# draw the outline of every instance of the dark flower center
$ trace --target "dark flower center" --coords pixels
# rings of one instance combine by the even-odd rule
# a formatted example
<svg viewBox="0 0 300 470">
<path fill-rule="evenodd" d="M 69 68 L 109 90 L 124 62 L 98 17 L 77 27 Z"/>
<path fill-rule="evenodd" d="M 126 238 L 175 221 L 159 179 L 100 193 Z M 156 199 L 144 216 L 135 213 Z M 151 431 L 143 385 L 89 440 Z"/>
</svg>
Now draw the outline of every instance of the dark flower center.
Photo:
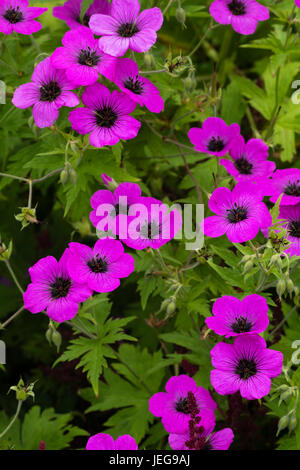
<svg viewBox="0 0 300 470">
<path fill-rule="evenodd" d="M 235 203 L 234 207 L 226 210 L 227 212 L 227 220 L 232 223 L 237 223 L 247 219 L 247 211 L 244 207 L 240 207 Z"/>
<path fill-rule="evenodd" d="M 242 157 L 235 161 L 234 164 L 239 173 L 248 175 L 252 173 L 252 171 L 253 165 L 246 159 Z"/>
<path fill-rule="evenodd" d="M 115 111 L 109 106 L 102 106 L 104 107 L 98 110 L 97 110 L 95 114 L 96 118 L 96 122 L 98 126 L 107 128 L 111 128 L 114 124 L 118 117 Z"/>
<path fill-rule="evenodd" d="M 298 179 L 297 181 L 293 183 L 289 182 L 289 184 L 285 187 L 284 192 L 287 195 L 291 196 L 300 197 L 300 182 Z"/>
<path fill-rule="evenodd" d="M 97 273 L 103 273 L 107 272 L 108 267 L 108 263 L 106 259 L 104 258 L 100 258 L 98 254 L 95 257 L 91 259 L 87 262 L 87 266 L 91 269 L 92 272 Z"/>
<path fill-rule="evenodd" d="M 253 324 L 250 320 L 249 322 L 248 319 L 244 317 L 240 317 L 235 319 L 235 322 L 232 323 L 231 326 L 232 331 L 236 333 L 245 333 L 251 331 Z"/>
<path fill-rule="evenodd" d="M 176 403 L 175 407 L 176 411 L 181 413 L 188 414 L 190 413 L 189 408 L 188 399 L 186 398 L 179 398 L 179 399 Z"/>
<path fill-rule="evenodd" d="M 84 65 L 92 67 L 97 65 L 99 63 L 100 57 L 101 56 L 98 56 L 96 51 L 92 51 L 89 46 L 86 50 L 81 49 L 78 58 L 78 62 L 80 65 Z"/>
<path fill-rule="evenodd" d="M 150 239 L 154 239 L 158 237 L 160 235 L 161 227 L 156 221 L 152 221 L 151 223 L 147 222 L 142 226 L 140 230 L 140 234 L 143 238 Z"/>
<path fill-rule="evenodd" d="M 45 101 L 52 102 L 59 96 L 61 92 L 61 88 L 60 87 L 56 81 L 52 81 L 40 87 L 40 101 Z"/>
<path fill-rule="evenodd" d="M 246 380 L 253 376 L 257 373 L 257 367 L 256 362 L 252 359 L 240 359 L 235 369 L 235 372 L 241 379 Z"/>
<path fill-rule="evenodd" d="M 62 278 L 63 277 L 58 277 L 54 282 L 50 284 L 50 290 L 52 299 L 57 299 L 66 297 L 68 295 L 71 285 L 71 280 Z"/>
<path fill-rule="evenodd" d="M 139 30 L 136 25 L 135 23 L 131 23 L 127 22 L 129 23 L 124 23 L 118 27 L 117 33 L 122 37 L 127 38 L 133 37 L 132 36 L 135 34 L 139 32 Z"/>
<path fill-rule="evenodd" d="M 19 22 L 23 21 L 24 17 L 18 5 L 16 8 L 11 7 L 7 10 L 3 16 L 6 20 L 8 20 L 11 24 L 15 24 Z"/>
<path fill-rule="evenodd" d="M 129 90 L 138 95 L 142 94 L 143 90 L 143 86 L 142 82 L 138 79 L 138 76 L 135 77 L 137 78 L 133 78 L 131 77 L 124 81 L 124 87 Z"/>
<path fill-rule="evenodd" d="M 121 204 L 116 204 L 114 207 L 114 212 L 112 211 L 111 215 L 115 215 L 116 216 L 120 214 L 127 215 L 128 213 L 128 207 L 120 205 Z"/>
<path fill-rule="evenodd" d="M 89 26 L 89 24 L 90 16 L 86 14 L 85 14 L 82 20 L 81 20 L 80 16 L 76 16 L 74 19 L 80 24 L 83 24 L 85 26 Z"/>
<path fill-rule="evenodd" d="M 300 220 L 296 221 L 293 221 L 289 223 L 288 227 L 288 231 L 289 235 L 294 236 L 292 237 L 300 238 Z"/>
<path fill-rule="evenodd" d="M 244 15 L 246 12 L 246 8 L 244 2 L 240 0 L 232 0 L 228 5 L 228 7 L 232 14 L 235 15 L 239 16 L 240 15 Z"/>
<path fill-rule="evenodd" d="M 220 137 L 214 138 L 216 137 L 212 137 L 209 142 L 207 146 L 207 148 L 209 151 L 218 152 L 222 151 L 224 149 L 225 145 L 223 141 Z"/>
</svg>

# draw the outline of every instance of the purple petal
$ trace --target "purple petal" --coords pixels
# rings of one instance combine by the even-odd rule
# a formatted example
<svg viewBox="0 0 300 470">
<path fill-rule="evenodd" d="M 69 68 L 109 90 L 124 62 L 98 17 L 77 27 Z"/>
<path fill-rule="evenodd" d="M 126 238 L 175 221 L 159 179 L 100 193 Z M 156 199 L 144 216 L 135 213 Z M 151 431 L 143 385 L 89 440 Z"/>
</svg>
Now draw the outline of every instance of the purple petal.
<svg viewBox="0 0 300 470">
<path fill-rule="evenodd" d="M 56 106 L 54 102 L 51 103 L 47 102 L 39 102 L 34 104 L 33 109 L 33 116 L 36 126 L 41 128 L 50 127 L 57 119 L 59 115 L 59 111 Z"/>
<path fill-rule="evenodd" d="M 39 87 L 37 87 L 37 85 L 33 83 L 27 83 L 18 87 L 15 91 L 12 99 L 12 103 L 17 107 L 21 109 L 24 109 L 29 107 L 33 105 L 38 101 L 39 101 L 40 95 Z"/>
<path fill-rule="evenodd" d="M 141 31 L 140 31 L 130 38 L 129 39 L 129 46 L 133 51 L 140 52 L 140 53 L 148 51 L 155 43 L 157 38 L 157 36 L 154 30 L 150 29 L 145 29 Z"/>
<path fill-rule="evenodd" d="M 163 23 L 163 17 L 162 13 L 160 9 L 156 7 L 153 8 L 144 10 L 140 13 L 137 19 L 136 23 L 139 29 L 151 29 L 155 31 L 158 31 L 161 27 Z"/>
</svg>

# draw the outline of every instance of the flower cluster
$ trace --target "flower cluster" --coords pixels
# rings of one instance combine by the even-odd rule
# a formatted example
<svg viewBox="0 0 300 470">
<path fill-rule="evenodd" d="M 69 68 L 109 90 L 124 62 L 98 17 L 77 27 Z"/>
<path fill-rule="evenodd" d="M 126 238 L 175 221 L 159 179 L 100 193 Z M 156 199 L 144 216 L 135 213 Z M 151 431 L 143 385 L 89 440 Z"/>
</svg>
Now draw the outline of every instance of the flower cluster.
<svg viewBox="0 0 300 470">
<path fill-rule="evenodd" d="M 16 107 L 23 109 L 33 106 L 33 116 L 36 126 L 42 128 L 51 126 L 58 118 L 61 106 L 74 107 L 80 104 L 80 98 L 84 106 L 70 111 L 69 118 L 73 129 L 80 134 L 88 134 L 91 146 L 100 147 L 117 144 L 121 139 L 126 140 L 135 138 L 139 131 L 141 123 L 130 115 L 136 107 L 137 103 L 148 108 L 151 112 L 160 113 L 165 106 L 159 91 L 150 81 L 139 74 L 138 67 L 134 60 L 119 57 L 123 56 L 128 49 L 138 52 L 148 51 L 156 41 L 156 32 L 162 26 L 163 16 L 160 9 L 156 7 L 140 12 L 140 4 L 138 0 L 113 0 L 111 4 L 104 0 L 95 0 L 81 19 L 81 0 L 69 0 L 62 6 L 58 6 L 53 9 L 53 15 L 65 21 L 71 29 L 62 37 L 62 47 L 58 47 L 51 56 L 45 59 L 37 65 L 32 76 L 32 82 L 24 84 L 16 89 L 12 101 Z M 31 20 L 47 9 L 37 8 L 27 8 L 27 4 L 24 0 L 2 1 L 4 10 L 0 22 L 0 29 L 7 33 L 14 30 L 28 34 L 38 30 L 39 23 Z M 116 84 L 121 91 L 112 91 L 99 81 L 100 76 Z M 78 90 L 79 97 L 70 90 Z M 82 95 L 80 87 L 86 87 Z M 102 37 L 95 39 L 94 34 Z"/>
<path fill-rule="evenodd" d="M 216 409 L 216 404 L 208 391 L 201 387 L 197 386 L 196 382 L 190 377 L 186 375 L 172 376 L 166 384 L 165 388 L 166 392 L 160 392 L 153 395 L 149 401 L 149 410 L 155 416 L 161 418 L 163 426 L 169 434 L 169 443 L 172 449 L 177 450 L 227 450 L 233 439 L 233 433 L 231 429 L 227 428 L 220 431 L 214 432 L 215 422 L 214 410 Z"/>
</svg>

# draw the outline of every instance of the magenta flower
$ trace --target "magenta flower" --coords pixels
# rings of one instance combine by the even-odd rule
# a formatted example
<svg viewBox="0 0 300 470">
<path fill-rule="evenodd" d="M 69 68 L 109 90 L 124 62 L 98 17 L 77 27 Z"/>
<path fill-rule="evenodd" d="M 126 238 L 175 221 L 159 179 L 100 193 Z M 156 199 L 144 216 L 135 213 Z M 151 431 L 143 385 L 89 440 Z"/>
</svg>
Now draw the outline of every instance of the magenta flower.
<svg viewBox="0 0 300 470">
<path fill-rule="evenodd" d="M 208 153 L 211 155 L 222 156 L 227 153 L 231 144 L 233 138 L 239 135 L 240 129 L 239 125 L 235 123 L 228 126 L 226 124 L 221 118 L 213 117 L 208 117 L 203 123 L 201 128 L 191 128 L 187 135 L 197 151 L 204 153 Z"/>
<path fill-rule="evenodd" d="M 78 108 L 70 112 L 69 117 L 73 129 L 80 134 L 90 134 L 89 140 L 91 145 L 97 147 L 102 147 L 106 145 L 114 145 L 122 139 L 127 140 L 134 138 L 138 133 L 141 123 L 129 115 L 136 107 L 136 103 L 131 100 L 123 93 L 116 91 L 110 92 L 105 86 L 99 83 L 87 86 L 82 96 L 82 102 L 86 107 Z"/>
<path fill-rule="evenodd" d="M 134 438 L 129 435 L 124 435 L 120 436 L 114 441 L 110 435 L 103 433 L 99 433 L 90 437 L 88 441 L 86 446 L 86 450 L 138 450 L 138 446 L 135 441 Z"/>
<path fill-rule="evenodd" d="M 138 184 L 132 183 L 120 183 L 113 192 L 106 190 L 98 190 L 91 198 L 91 205 L 93 210 L 90 214 L 90 219 L 93 225 L 100 230 L 105 231 L 114 229 L 114 232 L 118 233 L 118 218 L 119 214 L 127 214 L 130 207 L 134 204 L 139 203 L 141 196 L 141 190 Z M 98 225 L 103 220 L 101 227 Z"/>
<path fill-rule="evenodd" d="M 245 144 L 244 138 L 240 135 L 233 139 L 230 148 L 229 153 L 232 159 L 233 160 L 224 159 L 220 159 L 219 163 L 225 167 L 229 174 L 230 174 L 234 177 L 236 181 L 260 181 L 261 178 L 265 178 L 271 176 L 276 167 L 275 163 L 267 160 L 268 156 L 268 147 L 261 139 L 251 139 Z"/>
<path fill-rule="evenodd" d="M 47 8 L 33 7 L 29 7 L 28 0 L 0 0 L 0 32 L 1 32 L 7 35 L 15 31 L 20 34 L 29 35 L 38 31 L 42 28 L 42 25 L 34 19 L 49 9 Z"/>
<path fill-rule="evenodd" d="M 298 8 L 300 8 L 300 0 L 295 0 L 295 3 Z"/>
<path fill-rule="evenodd" d="M 246 335 L 237 336 L 234 340 L 234 344 L 227 344 L 223 342 L 218 343 L 211 351 L 212 365 L 216 368 L 211 371 L 211 384 L 220 395 L 224 395 L 233 394 L 240 391 L 242 397 L 250 400 L 255 399 L 259 399 L 268 394 L 271 387 L 271 378 L 280 375 L 282 368 L 283 356 L 281 352 L 275 350 L 267 349 L 265 340 L 260 336 L 256 334 Z"/>
<path fill-rule="evenodd" d="M 112 239 L 99 239 L 96 243 L 93 249 L 83 244 L 73 242 L 69 244 L 70 252 L 67 265 L 70 276 L 80 284 L 87 284 L 89 288 L 97 292 L 111 292 L 120 286 L 120 278 L 128 277 L 134 270 L 134 258 L 130 255 L 124 252 L 123 244 L 120 241 Z"/>
<path fill-rule="evenodd" d="M 181 212 L 175 208 L 168 213 L 168 207 L 159 200 L 149 197 L 141 197 L 139 203 L 132 204 L 128 211 L 128 216 L 123 214 L 119 214 L 118 219 L 118 234 L 123 243 L 132 248 L 137 250 L 141 250 L 149 247 L 157 249 L 175 237 L 182 227 L 182 219 Z"/>
<path fill-rule="evenodd" d="M 268 306 L 265 298 L 256 294 L 252 294 L 247 296 L 242 300 L 232 296 L 225 295 L 214 302 L 213 309 L 213 316 L 208 318 L 205 320 L 208 327 L 218 334 L 227 337 L 240 335 L 242 333 L 261 333 L 267 328 L 269 323 L 268 314 Z"/>
<path fill-rule="evenodd" d="M 237 183 L 232 191 L 224 187 L 217 188 L 212 194 L 208 202 L 209 209 L 217 215 L 205 218 L 201 224 L 201 228 L 204 234 L 211 237 L 218 237 L 226 234 L 229 240 L 233 243 L 241 243 L 254 238 L 257 234 L 259 229 L 270 226 L 272 222 L 272 217 L 265 204 L 262 202 L 263 194 L 255 183 Z"/>
<path fill-rule="evenodd" d="M 201 423 L 205 427 L 213 428 L 215 423 L 214 411 L 216 408 L 216 404 L 207 390 L 197 385 L 194 379 L 186 375 L 172 376 L 166 384 L 165 388 L 167 393 L 161 392 L 154 394 L 149 401 L 149 410 L 154 416 L 162 418 L 162 423 L 167 432 L 178 433 L 183 433 L 188 427 L 195 406 L 199 407 L 195 416 L 201 417 Z"/>
<path fill-rule="evenodd" d="M 51 57 L 51 61 L 54 67 L 65 70 L 66 76 L 69 80 L 78 86 L 85 86 L 94 83 L 98 80 L 99 73 L 108 78 L 113 74 L 113 70 L 115 65 L 116 59 L 101 52 L 98 46 L 98 41 L 94 39 L 93 33 L 87 28 L 83 26 L 78 28 L 68 31 L 61 40 L 64 47 L 60 47 L 55 50 Z"/>
<path fill-rule="evenodd" d="M 156 31 L 161 28 L 163 21 L 163 16 L 161 10 L 156 7 L 145 10 L 140 13 L 140 4 L 138 0 L 112 0 L 111 16 L 104 14 L 96 14 L 91 17 L 89 24 L 92 31 L 97 35 L 103 36 L 99 40 L 99 46 L 104 52 L 113 56 L 123 56 L 129 48 L 137 52 L 146 52 L 153 46 L 157 38 Z"/>
<path fill-rule="evenodd" d="M 139 73 L 137 64 L 133 60 L 126 58 L 118 59 L 113 80 L 121 90 L 127 94 L 132 100 L 138 102 L 141 106 L 145 105 L 151 112 L 160 113 L 164 107 L 164 102 L 160 95 L 159 90 L 146 78 L 142 77 Z"/>
<path fill-rule="evenodd" d="M 199 432 L 191 437 L 190 432 L 187 430 L 183 433 L 178 434 L 172 433 L 169 436 L 169 441 L 170 447 L 174 450 L 228 450 L 233 440 L 234 436 L 233 432 L 230 428 L 226 428 L 211 434 L 211 429 L 206 429 L 202 426 L 200 426 Z"/>
<path fill-rule="evenodd" d="M 63 71 L 55 69 L 51 63 L 50 58 L 46 58 L 36 66 L 32 76 L 32 82 L 21 85 L 15 91 L 13 97 L 12 102 L 17 108 L 24 109 L 33 106 L 33 116 L 36 126 L 42 128 L 51 126 L 57 119 L 59 115 L 59 110 L 62 106 L 73 107 L 79 105 L 79 99 L 71 90 L 75 89 L 75 85 L 70 83 Z"/>
<path fill-rule="evenodd" d="M 73 279 L 69 274 L 67 267 L 68 259 L 71 251 L 67 248 L 58 262 L 54 257 L 50 256 L 41 259 L 33 266 L 29 270 L 31 281 L 23 295 L 24 303 L 24 307 L 32 313 L 36 313 L 41 312 L 46 309 L 46 313 L 51 319 L 60 323 L 71 319 L 77 314 L 79 303 L 84 301 L 92 295 L 92 292 L 86 284 L 80 284 Z"/>
<path fill-rule="evenodd" d="M 258 21 L 264 21 L 269 19 L 269 12 L 267 8 L 254 0 L 214 0 L 209 9 L 210 13 L 215 20 L 217 22 L 223 25 L 231 24 L 234 30 L 238 33 L 245 35 L 253 34 L 257 27 Z"/>
<path fill-rule="evenodd" d="M 280 202 L 280 206 L 295 205 L 300 203 L 300 169 L 291 169 L 287 168 L 289 169 L 276 170 L 271 179 L 266 180 L 264 185 L 265 187 L 265 194 L 271 196 L 270 201 L 276 203 L 277 199 L 283 192 L 283 196 Z"/>
<path fill-rule="evenodd" d="M 66 23 L 71 30 L 77 28 L 83 24 L 83 25 L 88 27 L 89 21 L 92 14 L 99 13 L 109 15 L 111 10 L 111 4 L 106 0 L 95 0 L 89 7 L 83 17 L 82 22 L 80 18 L 81 14 L 81 5 L 83 0 L 68 0 L 61 6 L 55 6 L 53 9 L 53 16 L 66 22 Z"/>
<path fill-rule="evenodd" d="M 284 219 L 288 222 L 286 226 L 287 232 L 286 237 L 290 244 L 288 248 L 284 251 L 291 256 L 300 256 L 300 203 L 296 205 L 286 206 L 280 206 L 279 215 L 279 220 Z"/>
</svg>

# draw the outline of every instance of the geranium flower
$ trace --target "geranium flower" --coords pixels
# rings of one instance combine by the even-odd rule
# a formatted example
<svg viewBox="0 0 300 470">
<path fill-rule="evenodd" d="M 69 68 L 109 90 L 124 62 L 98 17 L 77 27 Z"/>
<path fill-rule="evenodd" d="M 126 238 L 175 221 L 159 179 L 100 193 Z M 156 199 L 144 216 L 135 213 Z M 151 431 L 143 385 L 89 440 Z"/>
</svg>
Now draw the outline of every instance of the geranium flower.
<svg viewBox="0 0 300 470">
<path fill-rule="evenodd" d="M 99 83 L 87 86 L 82 96 L 82 102 L 86 107 L 78 108 L 70 112 L 69 117 L 73 129 L 80 134 L 90 134 L 89 140 L 91 145 L 98 147 L 102 147 L 106 145 L 114 145 L 122 139 L 126 140 L 134 138 L 138 133 L 141 123 L 129 115 L 136 107 L 136 103 L 131 100 L 123 93 L 116 91 L 110 92 L 105 86 Z"/>
<path fill-rule="evenodd" d="M 271 179 L 267 179 L 264 184 L 265 190 L 265 194 L 271 196 L 270 201 L 276 203 L 279 196 L 283 193 L 280 203 L 281 206 L 291 205 L 295 205 L 300 203 L 300 169 L 291 169 L 287 168 L 289 169 L 276 170 Z"/>
<path fill-rule="evenodd" d="M 23 295 L 24 303 L 24 307 L 32 313 L 36 313 L 41 312 L 46 309 L 46 313 L 51 319 L 60 323 L 64 321 L 72 319 L 78 311 L 79 303 L 84 301 L 92 295 L 92 290 L 85 284 L 80 284 L 71 277 L 67 269 L 67 263 L 71 252 L 67 248 L 58 262 L 53 256 L 48 256 L 39 260 L 35 265 L 28 269 L 32 283 L 29 284 Z"/>
<path fill-rule="evenodd" d="M 163 16 L 161 10 L 156 7 L 144 10 L 140 14 L 140 4 L 138 0 L 112 0 L 111 16 L 104 14 L 98 14 L 92 15 L 89 24 L 92 31 L 97 35 L 103 36 L 99 40 L 99 47 L 106 53 L 115 56 L 123 56 L 129 48 L 137 52 L 145 52 L 149 50 L 156 41 L 157 36 L 155 32 L 161 28 L 163 21 Z"/>
<path fill-rule="evenodd" d="M 300 0 L 295 0 L 295 3 L 298 8 L 300 8 Z"/>
<path fill-rule="evenodd" d="M 120 286 L 120 278 L 128 277 L 134 270 L 134 258 L 130 255 L 124 252 L 123 244 L 120 241 L 112 239 L 100 239 L 95 244 L 93 249 L 83 244 L 72 242 L 69 244 L 70 254 L 68 261 L 68 269 L 70 274 L 75 281 L 81 284 L 87 284 L 89 288 L 97 292 L 111 292 Z"/>
<path fill-rule="evenodd" d="M 137 250 L 141 250 L 149 247 L 157 249 L 175 237 L 181 228 L 182 224 L 182 217 L 180 212 L 175 207 L 172 211 L 168 212 L 168 207 L 159 200 L 149 197 L 141 197 L 139 203 L 132 204 L 128 211 L 128 216 L 123 214 L 119 214 L 118 219 L 118 234 L 123 243 L 132 248 Z"/>
<path fill-rule="evenodd" d="M 164 107 L 164 102 L 160 95 L 159 91 L 150 81 L 139 74 L 138 66 L 133 60 L 126 58 L 118 59 L 117 62 L 114 75 L 113 80 L 121 90 L 127 94 L 132 100 L 138 102 L 141 106 L 145 105 L 151 112 L 160 113 Z"/>
<path fill-rule="evenodd" d="M 98 80 L 99 73 L 108 78 L 113 74 L 113 70 L 115 65 L 116 59 L 101 52 L 98 46 L 98 41 L 94 39 L 93 33 L 87 28 L 83 26 L 78 28 L 68 31 L 61 40 L 64 47 L 60 47 L 55 50 L 51 57 L 51 61 L 54 67 L 65 70 L 66 75 L 69 80 L 78 86 L 84 86 L 92 84 Z"/>
<path fill-rule="evenodd" d="M 172 433 L 170 434 L 168 439 L 170 446 L 173 450 L 228 450 L 233 440 L 234 436 L 233 432 L 230 428 L 226 428 L 211 434 L 211 429 L 206 429 L 202 426 L 200 426 L 200 429 L 196 436 L 193 435 L 192 439 L 188 430 L 183 433 L 178 434 Z"/>
<path fill-rule="evenodd" d="M 47 8 L 33 7 L 29 7 L 29 3 L 28 0 L 0 0 L 0 32 L 1 32 L 7 35 L 15 31 L 20 34 L 29 35 L 38 31 L 42 28 L 41 23 L 33 20 L 49 9 Z"/>
<path fill-rule="evenodd" d="M 280 206 L 279 213 L 279 220 L 284 219 L 288 221 L 287 225 L 285 227 L 287 230 L 286 238 L 291 243 L 285 251 L 287 253 L 291 256 L 300 256 L 300 202 L 299 204 L 290 206 Z"/>
<path fill-rule="evenodd" d="M 216 368 L 211 371 L 211 384 L 220 395 L 224 395 L 233 394 L 240 391 L 242 397 L 249 399 L 259 399 L 268 394 L 271 387 L 271 378 L 280 375 L 282 368 L 283 356 L 281 352 L 275 350 L 267 349 L 265 340 L 260 336 L 256 334 L 248 335 L 244 334 L 235 338 L 234 344 L 218 343 L 211 351 L 212 365 Z"/>
<path fill-rule="evenodd" d="M 124 435 L 120 436 L 114 441 L 110 435 L 103 433 L 99 433 L 90 437 L 88 441 L 86 446 L 86 450 L 138 450 L 138 446 L 135 441 L 134 438 L 129 435 Z"/>
<path fill-rule="evenodd" d="M 218 334 L 227 337 L 240 335 L 242 333 L 260 333 L 266 329 L 269 323 L 268 314 L 268 306 L 265 298 L 256 294 L 252 294 L 247 296 L 242 300 L 232 296 L 225 295 L 214 302 L 213 309 L 213 316 L 205 319 L 206 323 L 208 327 Z"/>
<path fill-rule="evenodd" d="M 234 30 L 238 33 L 245 35 L 253 34 L 257 27 L 258 21 L 264 21 L 269 19 L 269 12 L 267 8 L 254 0 L 214 0 L 209 9 L 210 13 L 215 20 L 217 22 L 223 25 L 231 24 Z"/>
<path fill-rule="evenodd" d="M 265 204 L 262 202 L 263 194 L 255 183 L 237 183 L 232 191 L 224 187 L 217 188 L 212 194 L 208 202 L 209 209 L 217 215 L 205 218 L 201 224 L 201 228 L 204 234 L 211 237 L 218 237 L 226 234 L 229 240 L 234 243 L 241 243 L 254 238 L 257 234 L 259 229 L 270 226 L 272 222 L 272 217 Z"/>
<path fill-rule="evenodd" d="M 149 401 L 149 409 L 152 414 L 157 417 L 161 417 L 163 425 L 167 432 L 178 433 L 182 433 L 188 428 L 188 424 L 194 411 L 193 409 L 196 405 L 198 409 L 195 415 L 201 417 L 201 425 L 213 428 L 215 423 L 214 411 L 216 408 L 216 404 L 207 390 L 197 385 L 194 379 L 186 375 L 172 376 L 166 384 L 165 388 L 167 393 L 161 392 L 154 394 Z"/>
<path fill-rule="evenodd" d="M 106 0 L 95 0 L 89 7 L 83 17 L 81 22 L 80 15 L 81 17 L 81 5 L 83 0 L 68 0 L 61 6 L 55 6 L 53 9 L 53 16 L 66 22 L 66 23 L 70 29 L 75 29 L 82 25 L 88 27 L 89 21 L 92 14 L 99 13 L 109 15 L 111 11 L 111 4 Z"/>
<path fill-rule="evenodd" d="M 191 128 L 187 135 L 197 151 L 210 154 L 211 155 L 222 156 L 227 153 L 231 144 L 233 138 L 239 134 L 240 128 L 238 124 L 234 123 L 228 126 L 226 124 L 221 118 L 213 117 L 208 117 L 203 123 L 201 128 Z"/>
<path fill-rule="evenodd" d="M 132 183 L 121 183 L 113 192 L 106 190 L 99 190 L 92 195 L 91 200 L 91 205 L 93 210 L 90 214 L 90 219 L 93 225 L 97 228 L 99 223 L 104 218 L 108 220 L 107 224 L 105 226 L 101 227 L 102 231 L 106 231 L 110 229 L 115 228 L 116 233 L 118 233 L 118 214 L 128 214 L 128 211 L 131 205 L 139 203 L 141 196 L 141 190 L 138 184 Z M 100 215 L 98 208 L 103 209 L 103 215 Z M 97 209 L 99 214 L 97 216 Z"/>
<path fill-rule="evenodd" d="M 32 82 L 21 85 L 15 91 L 13 97 L 12 102 L 17 108 L 24 109 L 33 106 L 33 116 L 36 126 L 42 128 L 51 126 L 57 119 L 59 115 L 59 110 L 62 106 L 73 107 L 79 104 L 79 99 L 74 93 L 70 91 L 77 87 L 67 79 L 64 71 L 55 69 L 51 63 L 50 58 L 46 58 L 36 66 L 31 78 Z"/>
<path fill-rule="evenodd" d="M 261 178 L 266 178 L 272 175 L 276 167 L 275 163 L 267 160 L 268 156 L 268 147 L 261 139 L 250 139 L 246 144 L 243 137 L 240 135 L 233 139 L 229 151 L 232 160 L 224 159 L 220 159 L 219 163 L 225 167 L 229 174 L 230 174 L 234 177 L 236 181 L 261 181 Z"/>
</svg>

